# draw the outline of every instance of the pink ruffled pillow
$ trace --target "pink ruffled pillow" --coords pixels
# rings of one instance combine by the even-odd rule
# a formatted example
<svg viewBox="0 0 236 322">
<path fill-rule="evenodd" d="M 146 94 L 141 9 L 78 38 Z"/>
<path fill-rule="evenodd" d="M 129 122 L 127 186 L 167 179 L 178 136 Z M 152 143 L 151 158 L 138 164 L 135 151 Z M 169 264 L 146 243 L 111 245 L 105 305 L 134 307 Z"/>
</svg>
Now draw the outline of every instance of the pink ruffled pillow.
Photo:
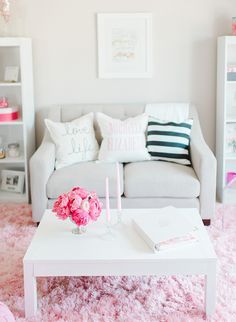
<svg viewBox="0 0 236 322">
<path fill-rule="evenodd" d="M 13 315 L 6 305 L 1 302 L 0 303 L 0 321 L 3 322 L 15 322 L 15 319 Z"/>
</svg>

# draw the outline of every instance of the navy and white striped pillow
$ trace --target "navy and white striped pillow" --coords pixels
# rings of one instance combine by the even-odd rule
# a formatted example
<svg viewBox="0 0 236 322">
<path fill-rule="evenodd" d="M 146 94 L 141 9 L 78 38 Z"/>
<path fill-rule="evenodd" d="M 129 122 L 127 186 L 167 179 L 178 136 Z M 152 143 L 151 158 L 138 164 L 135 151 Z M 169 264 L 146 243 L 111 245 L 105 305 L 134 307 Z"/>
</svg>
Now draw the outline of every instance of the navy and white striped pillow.
<svg viewBox="0 0 236 322">
<path fill-rule="evenodd" d="M 188 119 L 181 123 L 169 122 L 164 122 L 153 118 L 149 118 L 148 126 L 147 139 L 147 147 L 150 154 L 153 160 L 160 160 L 169 161 L 185 165 L 190 165 L 191 163 L 189 149 L 190 137 L 193 121 L 192 119 Z"/>
</svg>

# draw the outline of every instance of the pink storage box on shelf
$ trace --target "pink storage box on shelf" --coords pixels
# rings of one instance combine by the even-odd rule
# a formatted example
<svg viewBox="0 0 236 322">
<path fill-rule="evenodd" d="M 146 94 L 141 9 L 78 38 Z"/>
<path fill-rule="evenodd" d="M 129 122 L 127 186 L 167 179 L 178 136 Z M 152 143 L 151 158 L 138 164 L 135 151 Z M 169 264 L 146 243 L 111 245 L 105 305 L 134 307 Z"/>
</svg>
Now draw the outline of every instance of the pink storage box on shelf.
<svg viewBox="0 0 236 322">
<path fill-rule="evenodd" d="M 19 111 L 17 107 L 9 107 L 7 108 L 1 108 L 0 111 L 0 122 L 5 122 L 17 120 L 19 117 Z"/>
</svg>

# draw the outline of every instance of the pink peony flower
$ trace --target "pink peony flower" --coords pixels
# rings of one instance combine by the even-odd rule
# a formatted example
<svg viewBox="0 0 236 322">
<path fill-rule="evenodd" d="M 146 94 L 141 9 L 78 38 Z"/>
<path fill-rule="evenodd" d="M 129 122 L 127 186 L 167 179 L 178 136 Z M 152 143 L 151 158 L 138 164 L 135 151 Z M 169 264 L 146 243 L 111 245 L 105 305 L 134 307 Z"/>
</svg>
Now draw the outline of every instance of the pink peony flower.
<svg viewBox="0 0 236 322">
<path fill-rule="evenodd" d="M 73 200 L 72 201 L 78 197 L 80 197 L 82 199 L 76 191 L 70 191 L 69 193 L 68 191 L 68 196 L 69 200 Z"/>
<path fill-rule="evenodd" d="M 88 212 L 90 208 L 90 204 L 88 200 L 86 199 L 87 200 L 83 200 L 81 204 L 81 209 L 82 209 L 87 212 Z"/>
<path fill-rule="evenodd" d="M 74 223 L 79 226 L 84 226 L 88 224 L 90 219 L 90 218 L 87 212 L 81 209 L 78 209 L 71 214 L 71 218 Z"/>
<path fill-rule="evenodd" d="M 68 194 L 63 194 L 61 195 L 60 195 L 54 204 L 55 207 L 67 207 L 68 205 L 69 199 L 67 195 Z"/>
<path fill-rule="evenodd" d="M 89 193 L 86 189 L 78 187 L 74 187 L 76 188 L 73 188 L 71 192 L 71 196 L 76 196 L 76 195 L 81 197 L 82 199 L 86 199 L 88 197 Z"/>
<path fill-rule="evenodd" d="M 68 218 L 70 215 L 70 211 L 68 207 L 64 208 L 61 208 L 57 210 L 57 215 L 60 219 L 64 220 Z"/>
<path fill-rule="evenodd" d="M 76 198 L 72 201 L 71 201 L 69 206 L 71 211 L 72 212 L 76 210 L 81 207 L 82 199 L 80 196 L 76 196 Z"/>
<path fill-rule="evenodd" d="M 95 221 L 100 215 L 102 209 L 102 205 L 98 199 L 99 198 L 91 198 L 89 201 L 90 206 L 89 215 L 91 219 Z"/>
<path fill-rule="evenodd" d="M 55 212 L 58 217 L 63 220 L 67 219 L 69 217 L 70 213 L 68 206 L 69 200 L 68 196 L 65 194 L 61 194 L 55 202 L 53 206 L 53 210 L 51 211 Z"/>
</svg>

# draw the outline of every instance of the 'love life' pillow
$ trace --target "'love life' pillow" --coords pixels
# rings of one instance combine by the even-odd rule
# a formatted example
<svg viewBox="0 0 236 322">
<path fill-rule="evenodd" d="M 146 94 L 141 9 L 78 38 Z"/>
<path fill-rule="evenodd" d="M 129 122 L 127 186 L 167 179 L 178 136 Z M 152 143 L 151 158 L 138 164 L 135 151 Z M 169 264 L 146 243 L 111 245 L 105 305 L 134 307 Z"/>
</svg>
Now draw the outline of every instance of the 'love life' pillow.
<svg viewBox="0 0 236 322">
<path fill-rule="evenodd" d="M 70 122 L 54 122 L 48 119 L 45 119 L 45 123 L 48 130 L 52 139 L 56 146 L 56 161 L 55 168 L 57 169 L 79 162 L 89 161 L 98 159 L 97 158 L 99 147 L 96 139 L 93 125 L 93 121 L 94 117 L 93 112 L 83 116 Z"/>
</svg>

